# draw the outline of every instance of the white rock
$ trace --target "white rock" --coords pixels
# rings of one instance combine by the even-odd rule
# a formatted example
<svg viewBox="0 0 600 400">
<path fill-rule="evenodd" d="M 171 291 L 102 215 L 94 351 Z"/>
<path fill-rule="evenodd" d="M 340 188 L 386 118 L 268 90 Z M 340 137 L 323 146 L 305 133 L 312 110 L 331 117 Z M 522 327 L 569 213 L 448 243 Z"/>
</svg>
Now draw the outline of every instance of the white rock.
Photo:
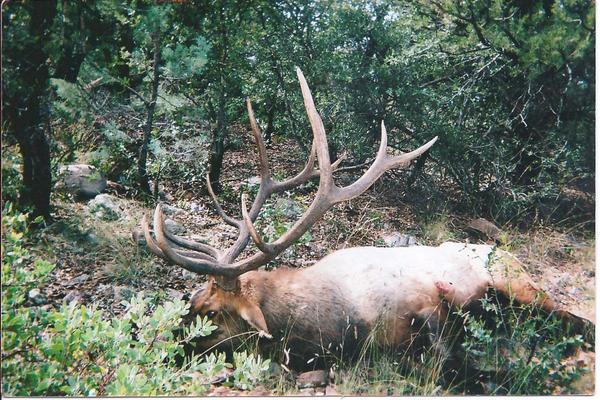
<svg viewBox="0 0 600 400">
<path fill-rule="evenodd" d="M 91 213 L 95 214 L 98 217 L 105 220 L 115 220 L 120 218 L 122 214 L 122 210 L 117 203 L 115 197 L 107 194 L 99 194 L 93 199 L 88 202 L 88 207 Z"/>
<path fill-rule="evenodd" d="M 196 202 L 191 202 L 189 206 L 191 211 L 195 213 L 197 213 L 201 212 L 204 208 L 204 206 L 199 204 Z"/>
<path fill-rule="evenodd" d="M 59 167 L 59 172 L 57 184 L 57 188 L 61 189 L 62 188 L 78 196 L 91 198 L 99 194 L 106 189 L 107 183 L 106 178 L 93 166 L 85 164 L 75 164 L 71 165 L 66 165 Z"/>
<path fill-rule="evenodd" d="M 381 240 L 389 247 L 406 247 L 416 245 L 418 245 L 418 242 L 414 236 L 409 235 L 398 232 L 394 232 L 384 236 Z"/>
<path fill-rule="evenodd" d="M 186 228 L 182 225 L 178 223 L 171 219 L 166 219 L 165 222 L 166 229 L 170 232 L 176 235 L 181 235 L 186 233 Z"/>
<path fill-rule="evenodd" d="M 33 288 L 35 289 L 31 289 L 28 293 L 28 297 L 31 302 L 35 305 L 41 305 L 45 303 L 46 302 L 46 298 L 45 297 L 38 288 Z"/>
</svg>

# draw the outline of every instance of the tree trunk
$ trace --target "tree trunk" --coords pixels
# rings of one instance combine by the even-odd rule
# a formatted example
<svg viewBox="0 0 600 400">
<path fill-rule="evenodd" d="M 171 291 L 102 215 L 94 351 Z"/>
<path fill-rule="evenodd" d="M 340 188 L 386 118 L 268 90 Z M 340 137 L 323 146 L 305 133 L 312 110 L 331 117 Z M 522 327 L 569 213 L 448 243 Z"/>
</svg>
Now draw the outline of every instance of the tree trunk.
<svg viewBox="0 0 600 400">
<path fill-rule="evenodd" d="M 13 7 L 23 7 L 27 9 L 30 17 L 28 29 L 28 40 L 18 46 L 5 44 L 3 56 L 6 66 L 16 71 L 11 82 L 3 82 L 3 111 L 8 132 L 16 139 L 23 161 L 22 184 L 19 195 L 19 206 L 26 209 L 32 208 L 32 217 L 42 216 L 47 220 L 50 216 L 51 169 L 49 145 L 44 130 L 47 113 L 43 105 L 49 89 L 49 72 L 47 62 L 47 54 L 43 46 L 48 40 L 49 30 L 56 14 L 56 2 L 51 2 L 15 4 Z M 13 85 L 14 90 L 5 91 L 5 85 Z M 2 29 L 11 29 L 5 25 Z"/>
<path fill-rule="evenodd" d="M 225 148 L 224 144 L 227 133 L 227 124 L 225 108 L 226 104 L 224 83 L 222 79 L 221 85 L 222 84 L 219 100 L 219 105 L 217 119 L 217 126 L 215 132 L 215 137 L 213 138 L 209 163 L 209 179 L 213 190 L 217 192 L 221 190 L 220 177 Z"/>
<path fill-rule="evenodd" d="M 56 63 L 53 77 L 63 79 L 72 83 L 76 83 L 80 68 L 86 55 L 84 41 L 82 42 L 78 37 L 81 33 L 85 31 L 84 20 L 82 17 L 82 5 L 75 2 L 70 2 L 62 0 L 62 4 L 61 43 L 62 50 L 59 58 Z"/>
<path fill-rule="evenodd" d="M 32 126 L 22 127 L 22 133 L 17 136 L 21 154 L 23 159 L 23 185 L 20 192 L 19 204 L 23 207 L 33 207 L 32 217 L 42 216 L 47 220 L 50 216 L 50 205 L 51 183 L 50 152 L 49 145 L 44 132 L 42 128 L 43 124 L 38 124 L 38 126 Z"/>
<path fill-rule="evenodd" d="M 264 136 L 265 136 L 264 139 L 267 144 L 271 144 L 272 140 L 272 136 L 274 132 L 274 119 L 275 109 L 276 107 L 274 101 L 273 103 L 269 102 L 268 105 L 267 123 Z M 273 97 L 275 97 L 274 94 Z"/>
<path fill-rule="evenodd" d="M 227 132 L 226 95 L 227 84 L 225 76 L 226 72 L 225 66 L 228 60 L 228 34 L 223 7 L 219 12 L 219 31 L 221 40 L 220 45 L 217 49 L 218 58 L 219 62 L 218 67 L 218 75 L 220 78 L 220 89 L 218 102 L 217 119 L 217 124 L 215 134 L 212 142 L 211 151 L 209 162 L 209 180 L 214 191 L 218 192 L 221 190 L 220 177 L 225 149 L 224 145 Z"/>
<path fill-rule="evenodd" d="M 427 152 L 419 157 L 418 157 L 414 165 L 413 169 L 406 182 L 405 191 L 408 192 L 408 191 L 416 181 L 423 171 L 426 161 L 429 156 L 429 152 Z"/>
<path fill-rule="evenodd" d="M 159 70 L 161 61 L 160 56 L 160 33 L 156 30 L 153 35 L 153 42 L 154 46 L 153 53 L 153 69 L 152 91 L 150 101 L 146 103 L 147 113 L 146 122 L 143 129 L 143 140 L 140 148 L 138 160 L 138 183 L 141 190 L 145 193 L 150 194 L 151 192 L 147 170 L 147 163 L 148 147 L 151 137 L 153 121 L 158 93 L 158 91 L 160 76 Z"/>
</svg>

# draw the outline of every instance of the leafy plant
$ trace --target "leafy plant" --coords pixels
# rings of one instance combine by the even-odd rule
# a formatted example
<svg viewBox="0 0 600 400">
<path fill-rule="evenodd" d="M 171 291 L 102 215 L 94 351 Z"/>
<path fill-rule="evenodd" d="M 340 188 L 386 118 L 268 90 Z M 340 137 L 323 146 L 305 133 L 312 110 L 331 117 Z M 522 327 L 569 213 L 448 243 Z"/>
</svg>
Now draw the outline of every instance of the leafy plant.
<svg viewBox="0 0 600 400">
<path fill-rule="evenodd" d="M 247 354 L 245 351 L 240 353 L 236 352 L 233 355 L 235 369 L 233 373 L 234 383 L 235 386 L 241 389 L 250 389 L 263 378 L 265 373 L 269 370 L 270 360 L 262 360 L 261 355 Z"/>
<path fill-rule="evenodd" d="M 485 297 L 481 303 L 488 316 L 493 316 L 486 320 L 467 313 L 462 314 L 466 334 L 462 346 L 469 360 L 480 369 L 493 372 L 491 394 L 544 395 L 569 392 L 570 385 L 581 375 L 583 369 L 563 362 L 565 356 L 583 345 L 583 338 L 579 335 L 569 335 L 560 321 L 551 315 L 547 316 L 540 313 L 531 306 L 519 306 L 511 307 L 508 312 L 501 314 L 499 304 Z"/>
<path fill-rule="evenodd" d="M 304 210 L 297 203 L 292 200 L 286 200 L 281 202 L 277 202 L 267 201 L 261 210 L 257 223 L 258 228 L 262 233 L 264 240 L 271 242 L 276 240 L 288 231 L 295 222 L 296 217 L 301 215 Z M 307 231 L 291 246 L 279 257 L 280 261 L 294 257 L 299 246 L 307 245 L 312 239 L 311 231 Z"/>
<path fill-rule="evenodd" d="M 198 355 L 186 356 L 183 346 L 198 337 L 208 336 L 216 327 L 206 318 L 197 317 L 189 326 L 181 327 L 182 317 L 188 313 L 189 304 L 180 300 L 169 301 L 155 306 L 142 293 L 123 303 L 126 308 L 125 315 L 108 320 L 94 305 L 63 304 L 57 309 L 35 306 L 27 298 L 28 291 L 44 283 L 54 265 L 34 258 L 27 249 L 27 215 L 13 212 L 12 205 L 8 202 L 2 217 L 3 238 L 2 247 L 2 392 L 8 395 L 70 395 L 74 396 L 119 395 L 204 394 L 211 376 L 227 366 L 224 355 L 210 355 L 203 359 Z M 236 386 L 247 388 L 256 383 L 268 362 L 245 354 L 236 356 L 235 382 Z M 178 359 L 184 360 L 182 365 L 178 365 Z"/>
</svg>

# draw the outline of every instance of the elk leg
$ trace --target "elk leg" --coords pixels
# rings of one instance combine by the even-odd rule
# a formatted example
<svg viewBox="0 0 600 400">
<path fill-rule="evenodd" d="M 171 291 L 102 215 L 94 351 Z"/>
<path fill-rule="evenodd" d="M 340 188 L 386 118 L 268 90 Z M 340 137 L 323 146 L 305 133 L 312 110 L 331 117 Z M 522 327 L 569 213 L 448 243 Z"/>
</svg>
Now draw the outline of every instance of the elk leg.
<svg viewBox="0 0 600 400">
<path fill-rule="evenodd" d="M 463 389 L 466 393 L 473 394 L 484 394 L 484 388 L 482 381 L 491 379 L 490 374 L 475 367 L 469 360 L 461 345 L 462 329 L 457 329 L 452 318 L 448 318 L 448 312 L 449 306 L 444 302 L 436 307 L 423 310 L 419 313 L 419 317 L 423 323 L 426 335 L 435 354 L 438 360 L 442 361 L 441 376 L 442 385 L 448 387 L 453 385 L 457 385 Z"/>
<path fill-rule="evenodd" d="M 504 279 L 496 280 L 493 286 L 496 292 L 509 300 L 518 304 L 527 305 L 531 305 L 550 314 L 556 315 L 562 322 L 567 333 L 571 328 L 573 333 L 582 335 L 584 340 L 593 346 L 595 342 L 595 326 L 591 321 L 573 314 L 561 308 L 556 303 L 547 293 L 540 288 L 530 279 L 521 276 L 519 279 Z"/>
</svg>

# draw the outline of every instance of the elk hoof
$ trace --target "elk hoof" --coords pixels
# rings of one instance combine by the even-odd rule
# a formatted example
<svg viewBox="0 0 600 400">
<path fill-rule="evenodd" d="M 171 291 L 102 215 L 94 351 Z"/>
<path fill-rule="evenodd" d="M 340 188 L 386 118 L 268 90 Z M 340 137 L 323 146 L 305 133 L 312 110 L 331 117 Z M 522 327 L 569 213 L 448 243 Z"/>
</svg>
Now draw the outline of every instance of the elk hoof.
<svg viewBox="0 0 600 400">
<path fill-rule="evenodd" d="M 258 330 L 259 337 L 263 337 L 268 339 L 272 339 L 273 338 L 271 334 L 262 330 L 260 330 L 259 332 Z"/>
</svg>

